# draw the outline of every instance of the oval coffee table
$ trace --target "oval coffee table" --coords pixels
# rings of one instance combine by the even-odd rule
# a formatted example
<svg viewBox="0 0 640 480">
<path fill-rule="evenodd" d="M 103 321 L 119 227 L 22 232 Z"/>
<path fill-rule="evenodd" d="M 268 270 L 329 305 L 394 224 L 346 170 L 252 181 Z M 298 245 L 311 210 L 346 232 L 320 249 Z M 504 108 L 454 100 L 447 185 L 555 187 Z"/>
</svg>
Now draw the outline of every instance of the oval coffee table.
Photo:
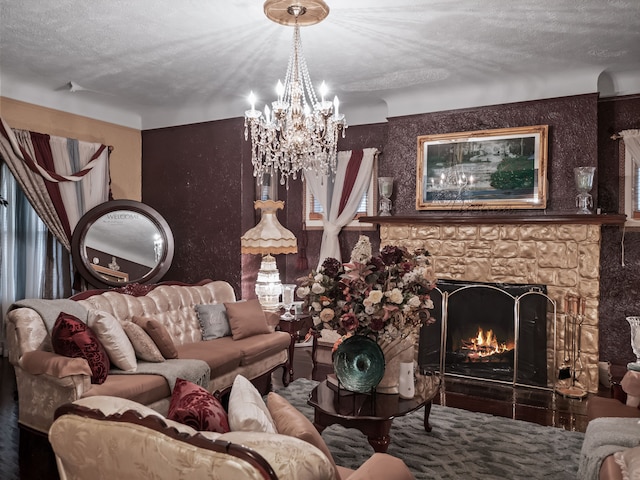
<svg viewBox="0 0 640 480">
<path fill-rule="evenodd" d="M 338 424 L 348 428 L 354 428 L 365 434 L 374 451 L 385 453 L 390 442 L 390 430 L 393 418 L 403 416 L 424 406 L 424 427 L 427 432 L 431 431 L 429 420 L 433 394 L 428 399 L 417 394 L 413 399 L 403 399 L 397 394 L 390 394 L 374 393 L 368 394 L 352 393 L 328 384 L 325 379 L 311 391 L 308 402 L 314 409 L 314 425 L 319 432 L 333 424 Z"/>
</svg>

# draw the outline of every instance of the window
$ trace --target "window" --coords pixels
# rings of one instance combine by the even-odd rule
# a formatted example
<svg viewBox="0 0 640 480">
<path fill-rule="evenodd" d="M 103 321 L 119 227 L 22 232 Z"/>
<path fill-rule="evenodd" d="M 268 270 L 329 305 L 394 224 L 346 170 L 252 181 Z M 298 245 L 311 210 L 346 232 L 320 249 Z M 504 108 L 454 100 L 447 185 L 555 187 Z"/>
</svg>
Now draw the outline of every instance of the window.
<svg viewBox="0 0 640 480">
<path fill-rule="evenodd" d="M 364 216 L 375 216 L 377 211 L 376 205 L 378 200 L 377 189 L 375 186 L 377 182 L 376 166 L 374 163 L 374 171 L 368 188 L 362 198 L 357 212 L 353 220 L 343 228 L 345 229 L 360 230 L 374 230 L 376 225 L 372 224 L 359 222 L 358 218 Z M 305 225 L 307 229 L 311 230 L 323 228 L 322 220 L 324 212 L 319 202 L 315 199 L 305 182 L 303 195 L 304 201 L 303 211 L 305 216 Z"/>
<path fill-rule="evenodd" d="M 628 148 L 620 148 L 620 164 L 624 166 L 624 173 L 623 177 L 624 181 L 623 190 L 624 194 L 621 199 L 627 218 L 625 222 L 627 226 L 640 227 L 640 168 L 633 160 Z M 624 146 L 624 140 L 622 140 L 621 147 Z"/>
</svg>

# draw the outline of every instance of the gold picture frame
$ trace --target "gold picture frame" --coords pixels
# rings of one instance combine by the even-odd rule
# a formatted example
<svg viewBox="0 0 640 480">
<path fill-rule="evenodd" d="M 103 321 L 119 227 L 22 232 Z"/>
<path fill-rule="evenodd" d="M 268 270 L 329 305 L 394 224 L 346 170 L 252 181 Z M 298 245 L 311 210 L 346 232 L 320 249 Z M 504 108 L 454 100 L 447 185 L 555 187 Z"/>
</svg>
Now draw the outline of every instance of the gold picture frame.
<svg viewBox="0 0 640 480">
<path fill-rule="evenodd" d="M 538 209 L 546 209 L 547 195 L 547 185 L 548 125 L 531 126 L 432 135 L 417 136 L 416 210 L 447 210 Z"/>
</svg>

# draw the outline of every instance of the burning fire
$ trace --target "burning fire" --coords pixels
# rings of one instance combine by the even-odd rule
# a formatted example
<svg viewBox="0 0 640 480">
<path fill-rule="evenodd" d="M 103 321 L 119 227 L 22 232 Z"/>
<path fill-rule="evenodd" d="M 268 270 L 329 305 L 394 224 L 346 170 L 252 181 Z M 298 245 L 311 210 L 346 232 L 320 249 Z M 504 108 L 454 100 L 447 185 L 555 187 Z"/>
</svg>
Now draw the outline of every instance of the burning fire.
<svg viewBox="0 0 640 480">
<path fill-rule="evenodd" d="M 468 352 L 467 356 L 471 361 L 494 355 L 503 353 L 513 349 L 513 345 L 508 345 L 504 342 L 500 343 L 491 329 L 485 333 L 482 328 L 478 328 L 478 332 L 475 338 L 472 338 L 467 341 L 463 340 L 463 349 Z"/>
</svg>

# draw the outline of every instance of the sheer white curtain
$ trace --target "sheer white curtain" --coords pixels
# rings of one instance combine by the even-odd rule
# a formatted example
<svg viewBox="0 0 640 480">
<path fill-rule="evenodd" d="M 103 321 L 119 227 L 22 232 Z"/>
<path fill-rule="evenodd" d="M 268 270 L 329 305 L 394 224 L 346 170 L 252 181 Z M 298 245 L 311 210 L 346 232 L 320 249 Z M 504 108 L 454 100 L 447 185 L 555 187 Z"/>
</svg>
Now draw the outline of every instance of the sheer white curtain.
<svg viewBox="0 0 640 480">
<path fill-rule="evenodd" d="M 338 236 L 343 227 L 352 221 L 358 209 L 360 202 L 370 183 L 377 149 L 373 148 L 369 149 L 338 152 L 337 169 L 334 179 L 305 172 L 305 179 L 313 195 L 321 203 L 323 210 L 323 233 L 318 266 L 327 258 L 331 257 L 342 261 L 341 256 Z"/>
<path fill-rule="evenodd" d="M 8 281 L 0 281 L 0 315 L 3 320 L 8 308 L 17 298 L 44 298 L 46 272 L 48 267 L 60 272 L 64 267 L 63 258 L 64 247 L 56 241 L 30 204 L 5 163 L 0 164 L 0 195 L 8 201 L 7 207 L 0 206 L 0 279 L 12 279 Z M 46 287 L 53 295 L 58 296 L 63 287 L 61 283 L 62 275 L 53 275 L 55 283 Z M 4 322 L 0 320 L 0 352 L 6 356 Z M 47 244 L 53 245 L 51 258 L 47 264 Z"/>
<path fill-rule="evenodd" d="M 626 152 L 631 156 L 633 163 L 636 167 L 636 168 L 640 168 L 640 130 L 625 130 L 620 133 L 624 140 Z"/>
</svg>

